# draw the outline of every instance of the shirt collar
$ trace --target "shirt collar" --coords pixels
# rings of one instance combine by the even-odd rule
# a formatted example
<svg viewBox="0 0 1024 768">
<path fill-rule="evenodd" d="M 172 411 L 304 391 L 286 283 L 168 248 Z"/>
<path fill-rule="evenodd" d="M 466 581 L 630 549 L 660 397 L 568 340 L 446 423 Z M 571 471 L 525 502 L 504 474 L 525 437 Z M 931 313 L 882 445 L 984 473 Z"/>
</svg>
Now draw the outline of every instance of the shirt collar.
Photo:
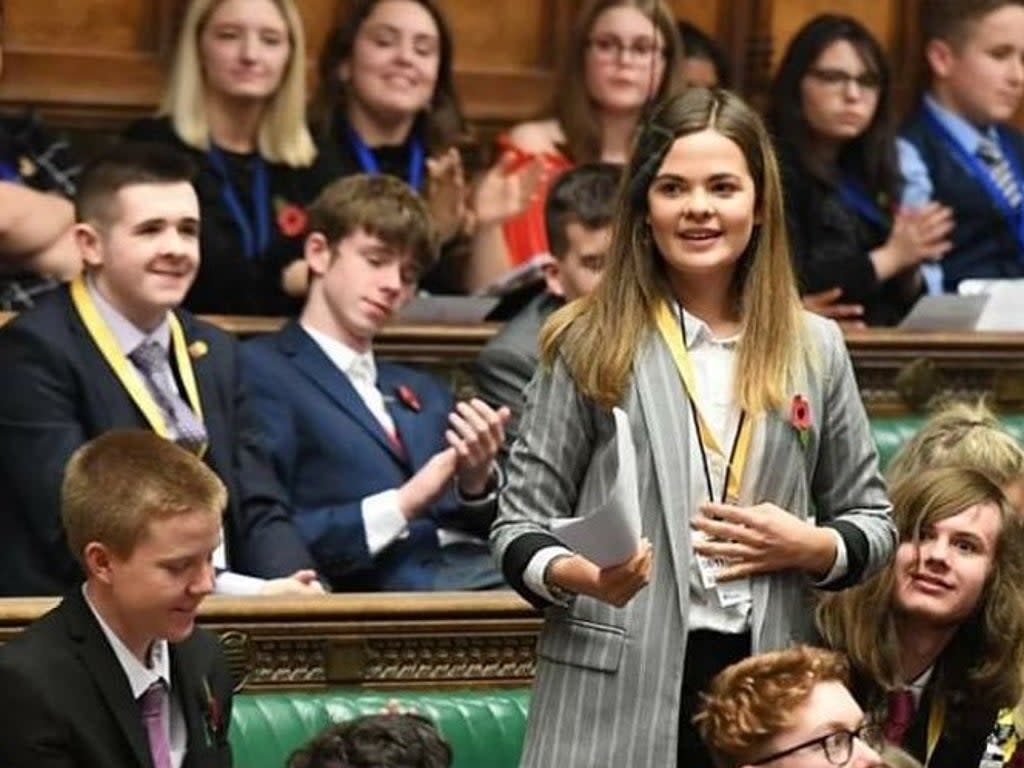
<svg viewBox="0 0 1024 768">
<path fill-rule="evenodd" d="M 994 127 L 990 126 L 982 131 L 961 116 L 954 113 L 943 106 L 932 95 L 925 95 L 924 100 L 926 107 L 936 119 L 969 154 L 976 155 L 980 141 L 984 137 L 998 143 L 998 135 Z"/>
<path fill-rule="evenodd" d="M 155 682 L 162 681 L 169 691 L 171 683 L 168 642 L 162 638 L 155 640 L 151 645 L 149 651 L 149 666 L 143 664 L 127 647 L 105 621 L 91 601 L 85 584 L 82 585 L 82 593 L 86 603 L 99 625 L 127 678 L 134 698 L 138 700 Z"/>
<path fill-rule="evenodd" d="M 141 330 L 110 304 L 98 289 L 92 276 L 87 275 L 85 281 L 86 288 L 104 322 L 112 333 L 119 348 L 124 355 L 128 356 L 139 346 L 144 342 L 152 340 L 157 342 L 167 352 L 170 347 L 170 327 L 166 317 L 150 334 Z"/>
<path fill-rule="evenodd" d="M 307 323 L 300 321 L 301 326 L 334 364 L 338 368 L 348 376 L 372 385 L 376 383 L 377 374 L 374 356 L 372 350 L 362 353 L 357 351 L 338 339 L 322 332 L 312 327 Z"/>
<path fill-rule="evenodd" d="M 730 349 L 734 349 L 740 337 L 739 333 L 725 339 L 716 339 L 713 335 L 709 326 L 700 318 L 688 312 L 675 300 L 672 304 L 673 311 L 677 321 L 682 323 L 686 347 L 690 350 L 710 346 L 716 346 Z"/>
</svg>

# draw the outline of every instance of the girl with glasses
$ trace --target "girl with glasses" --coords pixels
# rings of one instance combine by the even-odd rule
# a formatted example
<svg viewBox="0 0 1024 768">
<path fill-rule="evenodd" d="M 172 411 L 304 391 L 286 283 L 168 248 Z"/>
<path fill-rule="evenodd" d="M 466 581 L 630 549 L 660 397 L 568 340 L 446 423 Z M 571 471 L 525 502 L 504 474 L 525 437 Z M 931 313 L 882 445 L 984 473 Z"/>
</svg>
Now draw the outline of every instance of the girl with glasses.
<svg viewBox="0 0 1024 768">
<path fill-rule="evenodd" d="M 890 325 L 898 323 L 925 289 L 919 265 L 940 258 L 948 249 L 953 216 L 947 208 L 933 203 L 916 210 L 899 209 L 901 184 L 891 112 L 889 67 L 880 46 L 868 30 L 850 16 L 824 15 L 814 18 L 796 34 L 781 61 L 773 87 L 770 119 L 782 164 L 787 203 L 787 223 L 798 275 L 808 308 L 853 324 Z"/>
<path fill-rule="evenodd" d="M 497 141 L 501 157 L 490 173 L 504 176 L 514 169 L 534 165 L 544 177 L 526 210 L 476 229 L 473 251 L 488 273 L 480 277 L 485 284 L 507 270 L 549 253 L 543 218 L 544 197 L 553 177 L 573 165 L 591 162 L 626 163 L 638 121 L 651 106 L 677 91 L 680 51 L 674 18 L 661 0 L 590 0 L 581 10 L 574 25 L 551 102 L 543 118 L 517 125 Z"/>
</svg>

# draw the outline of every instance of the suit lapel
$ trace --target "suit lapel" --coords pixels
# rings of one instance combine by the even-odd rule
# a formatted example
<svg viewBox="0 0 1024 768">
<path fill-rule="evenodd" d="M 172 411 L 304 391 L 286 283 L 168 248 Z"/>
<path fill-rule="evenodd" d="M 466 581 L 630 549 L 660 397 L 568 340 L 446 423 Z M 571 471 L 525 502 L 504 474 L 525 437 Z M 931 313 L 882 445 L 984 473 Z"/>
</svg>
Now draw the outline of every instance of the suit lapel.
<svg viewBox="0 0 1024 768">
<path fill-rule="evenodd" d="M 400 401 L 397 392 L 399 387 L 408 383 L 400 375 L 401 368 L 384 363 L 378 366 L 378 387 L 383 394 L 386 406 L 401 439 L 405 454 L 404 458 L 411 468 L 417 469 L 423 466 L 437 450 L 437 434 L 423 434 L 424 416 L 422 411 L 415 411 L 408 405 Z"/>
<path fill-rule="evenodd" d="M 152 760 L 139 708 L 132 694 L 127 677 L 79 589 L 75 589 L 64 598 L 69 635 L 75 643 L 76 651 L 101 694 L 102 698 L 131 747 L 140 766 L 152 768 Z"/>
<path fill-rule="evenodd" d="M 99 434 L 110 429 L 134 426 L 150 429 L 144 418 L 118 380 L 83 324 L 71 300 L 68 288 L 63 288 L 63 297 L 69 330 L 77 356 L 81 363 L 88 390 L 87 398 L 95 398 L 99 400 L 95 408 L 90 408 L 90 415 L 95 421 L 91 434 Z"/>
<path fill-rule="evenodd" d="M 690 562 L 689 518 L 694 512 L 690 500 L 693 496 L 691 485 L 698 477 L 691 464 L 689 447 L 691 420 L 684 390 L 667 348 L 657 333 L 650 333 L 634 365 L 634 376 L 653 459 L 655 477 L 661 501 L 670 552 L 676 575 L 677 597 L 682 615 L 687 614 Z"/>
<path fill-rule="evenodd" d="M 195 764 L 195 757 L 206 745 L 201 739 L 207 737 L 208 733 L 202 707 L 205 701 L 200 672 L 197 668 L 189 642 L 170 646 L 171 676 L 172 692 L 178 697 L 186 724 L 187 741 L 185 760 L 182 766 L 187 767 Z"/>
<path fill-rule="evenodd" d="M 377 419 L 369 410 L 344 373 L 340 371 L 296 321 L 291 321 L 280 333 L 277 339 L 281 352 L 294 361 L 296 368 L 351 418 L 383 448 L 400 463 L 403 459 Z"/>
</svg>

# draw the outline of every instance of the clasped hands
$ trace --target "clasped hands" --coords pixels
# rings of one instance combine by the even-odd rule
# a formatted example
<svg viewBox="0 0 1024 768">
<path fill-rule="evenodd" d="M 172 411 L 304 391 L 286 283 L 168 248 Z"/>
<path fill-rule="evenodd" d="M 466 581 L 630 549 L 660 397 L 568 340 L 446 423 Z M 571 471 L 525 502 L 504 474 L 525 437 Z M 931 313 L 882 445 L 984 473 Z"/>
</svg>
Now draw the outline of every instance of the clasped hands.
<svg viewBox="0 0 1024 768">
<path fill-rule="evenodd" d="M 494 472 L 494 459 L 505 440 L 504 429 L 511 415 L 508 407 L 492 408 L 479 398 L 459 402 L 449 415 L 449 427 L 444 434 L 448 447 L 437 453 L 399 489 L 399 507 L 407 519 L 417 516 L 442 495 L 453 477 L 457 479 L 459 491 L 465 497 L 477 497 L 485 494 Z"/>
</svg>

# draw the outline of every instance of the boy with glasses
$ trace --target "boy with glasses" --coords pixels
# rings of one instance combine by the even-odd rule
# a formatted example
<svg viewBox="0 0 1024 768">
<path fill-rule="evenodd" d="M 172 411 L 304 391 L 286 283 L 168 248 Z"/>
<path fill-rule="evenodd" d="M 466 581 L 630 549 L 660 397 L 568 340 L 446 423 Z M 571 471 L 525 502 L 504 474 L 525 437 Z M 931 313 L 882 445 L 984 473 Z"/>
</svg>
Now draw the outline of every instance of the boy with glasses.
<svg viewBox="0 0 1024 768">
<path fill-rule="evenodd" d="M 799 646 L 786 650 L 753 656 L 726 668 L 713 680 L 703 708 L 695 720 L 718 768 L 740 768 L 744 766 L 772 766 L 776 768 L 826 768 L 830 766 L 848 766 L 852 768 L 880 768 L 883 763 L 877 751 L 882 745 L 881 727 L 869 722 L 848 689 L 849 673 L 845 659 L 832 652 L 807 646 Z"/>
</svg>

